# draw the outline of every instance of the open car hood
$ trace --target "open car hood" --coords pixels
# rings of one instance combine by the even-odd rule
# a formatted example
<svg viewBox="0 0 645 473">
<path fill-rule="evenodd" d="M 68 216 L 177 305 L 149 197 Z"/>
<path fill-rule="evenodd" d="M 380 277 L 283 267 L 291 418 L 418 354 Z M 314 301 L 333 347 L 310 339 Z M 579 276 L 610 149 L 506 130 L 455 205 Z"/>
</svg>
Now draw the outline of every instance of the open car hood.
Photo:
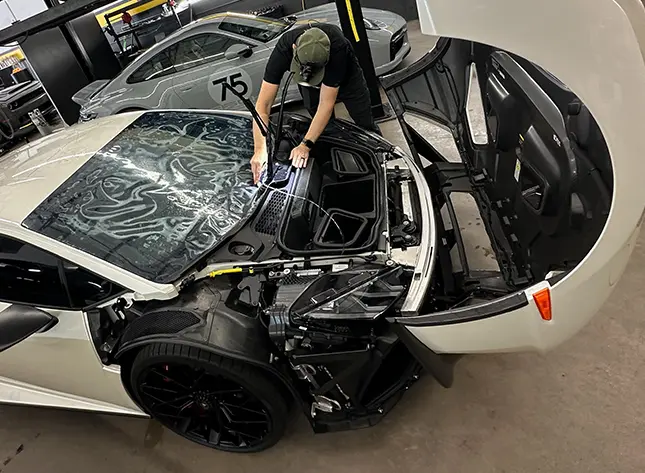
<svg viewBox="0 0 645 473">
<path fill-rule="evenodd" d="M 464 191 L 472 195 L 478 206 L 502 271 L 508 284 L 517 288 L 544 279 L 550 271 L 571 269 L 583 259 L 597 240 L 606 222 L 613 190 L 612 166 L 607 147 L 597 124 L 586 107 L 574 93 L 553 76 L 534 64 L 506 51 L 471 41 L 440 38 L 435 48 L 413 66 L 383 79 L 383 84 L 404 129 L 417 163 L 421 165 L 421 156 L 438 163 L 427 169 L 428 179 L 437 179 L 437 173 L 443 173 L 441 180 L 446 181 L 444 159 L 405 119 L 406 112 L 426 118 L 451 130 L 464 164 L 463 174 L 468 174 L 470 185 Z M 477 143 L 467 107 L 473 86 L 481 91 L 486 129 L 484 142 Z M 450 193 L 457 191 L 456 184 L 434 182 L 435 190 L 442 186 L 446 202 L 450 201 Z"/>
<path fill-rule="evenodd" d="M 567 94 L 575 94 L 602 132 L 610 158 L 610 165 L 594 173 L 593 179 L 603 176 L 595 186 L 605 185 L 611 196 L 611 208 L 598 240 L 585 258 L 584 271 L 577 270 L 569 279 L 571 283 L 583 287 L 585 280 L 606 265 L 606 257 L 628 243 L 642 216 L 645 203 L 645 188 L 641 183 L 645 165 L 641 159 L 643 111 L 645 107 L 645 64 L 643 53 L 645 49 L 645 9 L 639 0 L 598 0 L 591 9 L 585 0 L 549 0 L 537 3 L 529 0 L 444 1 L 439 0 L 417 0 L 422 31 L 426 34 L 471 42 L 508 53 L 543 91 L 550 90 L 547 94 L 565 120 L 576 111 L 562 108 Z M 484 95 L 489 76 L 479 73 L 479 82 Z M 558 79 L 550 80 L 534 66 L 527 65 L 529 60 Z M 492 64 L 492 58 L 481 57 L 473 59 L 479 64 Z M 455 85 L 467 83 L 464 77 L 454 76 Z M 601 147 L 596 143 L 586 155 L 596 154 Z M 611 168 L 613 186 L 608 186 L 607 172 Z M 477 148 L 473 147 L 473 159 L 478 160 Z M 565 84 L 569 91 L 563 90 L 558 83 Z M 570 139 L 573 130 L 566 127 Z M 445 63 L 452 60 L 447 52 Z M 546 241 L 544 234 L 535 238 Z M 390 82 L 390 92 L 397 83 Z M 490 69 L 491 76 L 500 75 Z"/>
</svg>

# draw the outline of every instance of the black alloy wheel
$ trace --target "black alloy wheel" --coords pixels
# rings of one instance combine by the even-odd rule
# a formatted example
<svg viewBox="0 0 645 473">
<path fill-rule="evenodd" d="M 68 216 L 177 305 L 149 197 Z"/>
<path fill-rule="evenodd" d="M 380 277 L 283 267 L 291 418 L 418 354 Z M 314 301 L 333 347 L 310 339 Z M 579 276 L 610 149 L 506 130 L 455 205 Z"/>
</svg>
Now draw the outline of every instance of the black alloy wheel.
<svg viewBox="0 0 645 473">
<path fill-rule="evenodd" d="M 229 360 L 199 349 L 170 344 L 152 344 L 140 351 L 132 364 L 131 380 L 133 391 L 142 408 L 164 426 L 187 439 L 208 447 L 231 452 L 251 452 L 263 450 L 275 444 L 284 431 L 288 409 L 286 402 L 278 387 L 262 373 L 251 366 L 235 360 Z"/>
</svg>

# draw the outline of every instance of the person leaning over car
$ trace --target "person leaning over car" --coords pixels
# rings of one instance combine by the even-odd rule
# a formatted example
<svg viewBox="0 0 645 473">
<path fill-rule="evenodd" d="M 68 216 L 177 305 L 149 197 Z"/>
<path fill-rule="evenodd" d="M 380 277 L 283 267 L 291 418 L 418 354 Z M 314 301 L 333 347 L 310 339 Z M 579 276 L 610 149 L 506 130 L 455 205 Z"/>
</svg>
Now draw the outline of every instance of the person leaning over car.
<svg viewBox="0 0 645 473">
<path fill-rule="evenodd" d="M 343 102 L 355 123 L 365 129 L 379 133 L 372 114 L 369 90 L 361 68 L 352 46 L 337 26 L 320 23 L 314 27 L 310 25 L 297 27 L 285 33 L 279 40 L 268 61 L 255 109 L 264 122 L 268 123 L 271 109 L 275 101 L 283 75 L 288 70 L 294 73 L 294 80 L 298 85 L 306 107 L 313 118 L 309 129 L 300 145 L 293 149 L 290 156 L 293 166 L 301 168 L 306 166 L 310 151 L 333 115 L 334 107 L 337 99 Z M 251 163 L 255 184 L 259 181 L 261 172 L 267 160 L 267 149 L 266 140 L 255 123 L 254 126 L 254 154 Z"/>
</svg>

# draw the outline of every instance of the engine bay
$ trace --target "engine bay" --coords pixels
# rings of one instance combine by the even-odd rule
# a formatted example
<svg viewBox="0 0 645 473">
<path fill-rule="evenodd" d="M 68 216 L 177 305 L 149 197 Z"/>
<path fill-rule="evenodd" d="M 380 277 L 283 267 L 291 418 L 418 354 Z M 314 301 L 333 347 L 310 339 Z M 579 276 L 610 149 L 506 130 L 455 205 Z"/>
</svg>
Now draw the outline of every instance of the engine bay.
<svg viewBox="0 0 645 473">
<path fill-rule="evenodd" d="M 333 139 L 321 139 L 312 153 L 311 164 L 298 172 L 291 189 L 291 197 L 286 204 L 278 233 L 277 243 L 284 252 L 293 255 L 315 255 L 370 250 L 378 246 L 378 235 L 384 229 L 382 225 L 385 193 L 384 195 L 381 165 L 372 151 L 362 147 L 348 146 Z"/>
<path fill-rule="evenodd" d="M 105 364 L 125 364 L 120 354 L 133 346 L 156 338 L 178 338 L 196 345 L 219 346 L 284 377 L 293 386 L 314 429 L 319 432 L 372 425 L 382 417 L 417 377 L 421 367 L 392 329 L 386 316 L 398 314 L 414 274 L 414 265 L 397 262 L 396 253 L 406 253 L 414 264 L 422 226 L 410 177 L 391 149 L 380 146 L 384 141 L 348 146 L 344 125 L 339 123 L 335 133 L 320 140 L 307 169 L 293 170 L 284 151 L 278 157 L 274 178 L 262 191 L 256 213 L 239 230 L 177 283 L 180 296 L 168 301 L 128 301 L 124 299 L 90 314 L 93 336 L 98 352 Z M 285 134 L 284 150 L 299 138 L 300 120 L 296 118 L 286 126 L 295 134 Z"/>
</svg>

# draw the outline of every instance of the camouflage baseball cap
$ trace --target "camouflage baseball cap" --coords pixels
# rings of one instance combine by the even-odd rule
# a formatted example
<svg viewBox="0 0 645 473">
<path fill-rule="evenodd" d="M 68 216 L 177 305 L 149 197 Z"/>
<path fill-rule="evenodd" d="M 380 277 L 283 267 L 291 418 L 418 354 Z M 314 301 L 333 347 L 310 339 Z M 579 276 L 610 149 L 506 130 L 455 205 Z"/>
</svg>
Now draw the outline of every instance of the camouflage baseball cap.
<svg viewBox="0 0 645 473">
<path fill-rule="evenodd" d="M 302 85 L 317 86 L 321 84 L 325 73 L 325 66 L 329 60 L 330 54 L 330 40 L 326 33 L 319 28 L 312 27 L 306 30 L 296 41 L 293 58 L 290 69 L 294 74 L 294 78 L 295 82 Z"/>
</svg>

